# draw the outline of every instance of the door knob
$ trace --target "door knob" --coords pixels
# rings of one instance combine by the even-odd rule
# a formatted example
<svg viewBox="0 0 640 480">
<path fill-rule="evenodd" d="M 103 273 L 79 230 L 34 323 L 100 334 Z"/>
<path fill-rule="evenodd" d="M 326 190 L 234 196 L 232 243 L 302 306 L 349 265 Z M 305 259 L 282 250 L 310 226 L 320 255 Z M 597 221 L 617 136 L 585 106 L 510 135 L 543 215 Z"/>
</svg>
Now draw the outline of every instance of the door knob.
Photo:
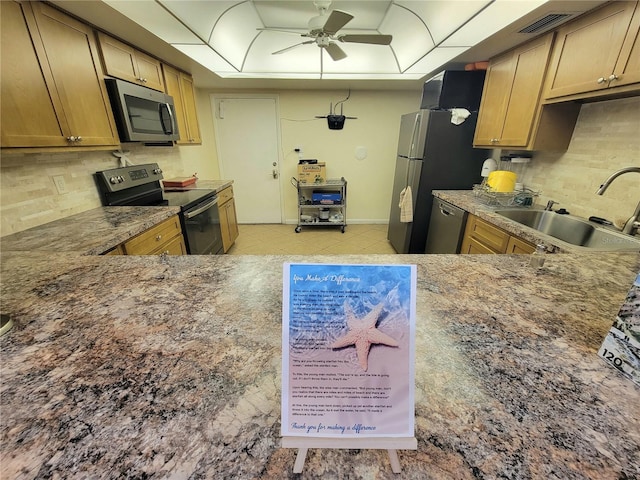
<svg viewBox="0 0 640 480">
<path fill-rule="evenodd" d="M 278 177 L 278 171 L 275 169 L 273 169 L 272 174 L 274 179 L 277 179 Z"/>
</svg>

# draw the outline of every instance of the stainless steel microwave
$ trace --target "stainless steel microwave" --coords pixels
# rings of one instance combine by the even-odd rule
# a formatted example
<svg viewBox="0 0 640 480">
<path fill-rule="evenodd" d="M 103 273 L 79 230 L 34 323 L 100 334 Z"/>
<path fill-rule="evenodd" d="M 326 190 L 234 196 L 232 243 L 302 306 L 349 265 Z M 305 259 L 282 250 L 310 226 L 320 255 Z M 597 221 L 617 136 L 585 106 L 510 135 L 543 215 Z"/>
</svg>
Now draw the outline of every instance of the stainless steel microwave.
<svg viewBox="0 0 640 480">
<path fill-rule="evenodd" d="M 165 93 L 124 81 L 115 79 L 105 79 L 105 81 L 121 142 L 170 142 L 180 139 L 177 125 L 173 98 Z"/>
</svg>

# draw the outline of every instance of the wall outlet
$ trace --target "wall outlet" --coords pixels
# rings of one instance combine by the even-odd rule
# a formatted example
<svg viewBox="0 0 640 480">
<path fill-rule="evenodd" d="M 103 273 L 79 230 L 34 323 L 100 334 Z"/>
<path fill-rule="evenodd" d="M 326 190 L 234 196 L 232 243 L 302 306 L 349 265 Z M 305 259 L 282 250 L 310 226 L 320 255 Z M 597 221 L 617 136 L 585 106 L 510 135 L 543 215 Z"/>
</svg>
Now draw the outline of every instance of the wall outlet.
<svg viewBox="0 0 640 480">
<path fill-rule="evenodd" d="M 68 192 L 66 185 L 65 180 L 63 175 L 57 175 L 52 177 L 54 183 L 56 187 L 58 194 L 64 194 Z"/>
</svg>

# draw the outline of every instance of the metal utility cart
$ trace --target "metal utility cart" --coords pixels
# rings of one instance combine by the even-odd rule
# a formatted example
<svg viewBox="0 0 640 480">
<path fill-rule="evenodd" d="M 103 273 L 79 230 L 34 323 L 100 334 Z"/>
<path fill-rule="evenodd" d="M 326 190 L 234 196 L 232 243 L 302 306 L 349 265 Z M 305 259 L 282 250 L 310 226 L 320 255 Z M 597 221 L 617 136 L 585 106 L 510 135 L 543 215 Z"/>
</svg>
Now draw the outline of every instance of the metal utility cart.
<svg viewBox="0 0 640 480">
<path fill-rule="evenodd" d="M 297 189 L 298 203 L 298 223 L 295 229 L 296 234 L 300 232 L 302 226 L 323 226 L 332 225 L 340 227 L 343 234 L 346 226 L 346 204 L 347 182 L 343 177 L 339 179 L 327 179 L 325 183 L 301 183 L 293 176 L 290 183 Z"/>
</svg>

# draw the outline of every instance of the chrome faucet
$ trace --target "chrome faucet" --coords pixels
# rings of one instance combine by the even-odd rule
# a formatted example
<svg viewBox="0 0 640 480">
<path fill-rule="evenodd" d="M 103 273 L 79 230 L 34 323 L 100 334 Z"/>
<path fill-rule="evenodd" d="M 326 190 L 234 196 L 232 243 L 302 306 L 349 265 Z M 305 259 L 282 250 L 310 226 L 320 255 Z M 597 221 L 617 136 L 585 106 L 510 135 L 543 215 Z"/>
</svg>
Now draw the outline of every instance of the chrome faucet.
<svg viewBox="0 0 640 480">
<path fill-rule="evenodd" d="M 549 200 L 546 205 L 545 210 L 547 211 L 551 211 L 554 204 L 555 204 L 559 203 L 553 200 Z"/>
<path fill-rule="evenodd" d="M 622 229 L 622 233 L 634 235 L 640 230 L 640 201 L 633 214 L 626 222 Z M 611 174 L 600 187 L 596 192 L 597 195 L 602 195 L 610 185 L 614 179 L 623 174 L 631 172 L 640 173 L 640 167 L 625 167 Z"/>
</svg>

